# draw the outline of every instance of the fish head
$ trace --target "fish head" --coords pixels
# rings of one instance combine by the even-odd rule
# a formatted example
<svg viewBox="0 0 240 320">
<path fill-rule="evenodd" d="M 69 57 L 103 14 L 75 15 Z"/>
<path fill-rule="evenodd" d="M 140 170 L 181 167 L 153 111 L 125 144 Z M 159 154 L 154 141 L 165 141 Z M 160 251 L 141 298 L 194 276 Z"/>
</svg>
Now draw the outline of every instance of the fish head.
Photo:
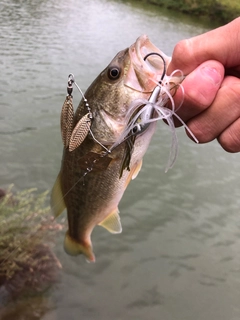
<svg viewBox="0 0 240 320">
<path fill-rule="evenodd" d="M 163 58 L 167 66 L 171 59 L 155 46 L 151 42 L 146 35 L 142 35 L 130 47 L 119 52 L 105 69 L 99 75 L 88 89 L 85 95 L 87 99 L 93 115 L 92 130 L 96 139 L 105 145 L 111 145 L 116 141 L 124 129 L 126 124 L 126 115 L 130 105 L 133 100 L 141 98 L 148 99 L 150 95 L 163 75 L 164 69 L 164 65 Z M 156 55 L 149 56 L 147 59 L 144 59 L 148 54 L 153 52 L 161 55 L 163 59 Z"/>
</svg>

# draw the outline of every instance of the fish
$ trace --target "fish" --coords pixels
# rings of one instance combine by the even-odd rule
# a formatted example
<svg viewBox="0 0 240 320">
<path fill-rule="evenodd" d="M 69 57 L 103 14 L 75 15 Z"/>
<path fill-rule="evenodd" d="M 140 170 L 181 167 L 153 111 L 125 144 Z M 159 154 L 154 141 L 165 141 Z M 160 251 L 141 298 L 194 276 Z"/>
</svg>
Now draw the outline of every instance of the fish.
<svg viewBox="0 0 240 320">
<path fill-rule="evenodd" d="M 101 226 L 113 234 L 122 233 L 122 227 L 118 209 L 119 203 L 130 181 L 136 178 L 141 169 L 143 157 L 147 150 L 156 128 L 156 121 L 151 121 L 155 110 L 151 104 L 145 111 L 145 123 L 140 123 L 144 113 L 139 112 L 148 102 L 155 89 L 159 84 L 163 88 L 163 76 L 171 59 L 153 44 L 146 35 L 142 35 L 132 45 L 118 53 L 104 70 L 99 74 L 86 91 L 76 111 L 73 110 L 71 95 L 67 96 L 61 115 L 61 125 L 62 139 L 64 144 L 61 168 L 51 193 L 51 207 L 55 217 L 59 216 L 67 208 L 68 228 L 64 241 L 64 248 L 67 254 L 74 256 L 84 254 L 88 262 L 95 262 L 95 256 L 91 239 L 91 235 L 95 226 Z M 167 78 L 167 83 L 171 97 L 173 92 L 182 81 L 182 77 L 171 76 Z M 169 98 L 165 91 L 157 93 L 157 100 L 161 99 L 161 105 L 166 104 Z M 151 110 L 148 115 L 147 110 Z"/>
</svg>

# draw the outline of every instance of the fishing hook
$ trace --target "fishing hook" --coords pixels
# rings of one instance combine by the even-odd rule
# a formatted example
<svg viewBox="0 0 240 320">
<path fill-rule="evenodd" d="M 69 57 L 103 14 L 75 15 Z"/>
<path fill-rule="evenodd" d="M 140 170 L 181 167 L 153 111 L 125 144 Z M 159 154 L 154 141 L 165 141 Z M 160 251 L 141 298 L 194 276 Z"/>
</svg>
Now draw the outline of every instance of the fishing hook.
<svg viewBox="0 0 240 320">
<path fill-rule="evenodd" d="M 145 62 L 147 58 L 152 55 L 156 55 L 160 57 L 162 59 L 164 68 L 163 71 L 161 78 L 159 82 L 160 85 L 162 81 L 166 74 L 166 62 L 163 56 L 160 54 L 156 52 L 152 52 L 148 54 L 143 58 L 143 59 Z"/>
</svg>

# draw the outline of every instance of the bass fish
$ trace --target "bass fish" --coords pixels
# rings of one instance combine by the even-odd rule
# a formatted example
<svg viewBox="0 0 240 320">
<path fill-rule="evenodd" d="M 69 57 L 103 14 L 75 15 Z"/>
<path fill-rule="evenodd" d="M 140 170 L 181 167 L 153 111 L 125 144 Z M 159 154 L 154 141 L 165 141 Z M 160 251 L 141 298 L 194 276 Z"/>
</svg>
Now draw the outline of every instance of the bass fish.
<svg viewBox="0 0 240 320">
<path fill-rule="evenodd" d="M 54 215 L 58 216 L 66 207 L 69 228 L 65 235 L 64 246 L 65 251 L 71 255 L 77 255 L 83 253 L 90 262 L 95 261 L 91 240 L 91 233 L 96 225 L 100 225 L 112 233 L 122 233 L 122 228 L 119 215 L 118 205 L 130 181 L 137 177 L 142 165 L 142 159 L 148 147 L 155 130 L 157 120 L 164 118 L 169 119 L 169 108 L 162 108 L 169 100 L 182 80 L 182 76 L 166 76 L 166 69 L 171 59 L 149 41 L 148 36 L 144 35 L 137 39 L 135 43 L 128 48 L 119 52 L 88 88 L 75 113 L 74 114 L 70 90 L 64 104 L 61 115 L 61 130 L 64 147 L 61 168 L 51 194 L 51 205 Z"/>
</svg>

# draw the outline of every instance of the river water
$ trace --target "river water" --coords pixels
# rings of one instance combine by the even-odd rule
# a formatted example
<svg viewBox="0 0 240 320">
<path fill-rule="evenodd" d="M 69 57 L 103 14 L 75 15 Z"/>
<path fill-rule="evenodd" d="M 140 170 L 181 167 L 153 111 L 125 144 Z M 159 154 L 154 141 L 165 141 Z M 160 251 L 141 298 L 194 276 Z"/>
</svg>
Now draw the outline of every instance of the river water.
<svg viewBox="0 0 240 320">
<path fill-rule="evenodd" d="M 168 127 L 160 122 L 157 131 L 144 159 L 144 165 L 137 179 L 128 188 L 120 204 L 120 208 L 123 231 L 122 235 L 111 235 L 101 228 L 95 228 L 92 237 L 97 263 L 88 265 L 83 257 L 68 257 L 61 248 L 64 234 L 60 233 L 57 242 L 56 253 L 63 266 L 63 272 L 58 284 L 51 289 L 52 308 L 39 318 L 46 320 L 78 320 L 126 320 L 153 320 L 157 319 L 170 320 L 240 320 L 240 223 L 239 210 L 240 206 L 239 189 L 240 167 L 239 154 L 228 154 L 215 142 L 204 145 L 196 145 L 187 138 L 182 128 L 178 129 L 180 151 L 175 167 L 165 174 L 171 139 Z M 153 43 L 170 56 L 176 41 L 204 32 L 212 27 L 201 22 L 148 5 L 144 5 L 138 2 L 101 0 L 2 0 L 0 6 L 0 62 L 1 66 L 0 81 L 0 175 L 2 188 L 14 183 L 16 190 L 35 187 L 40 191 L 51 189 L 59 169 L 62 155 L 62 146 L 59 124 L 60 110 L 66 94 L 67 75 L 72 72 L 83 91 L 109 62 L 118 51 L 132 44 L 140 34 L 148 34 Z M 14 319 L 24 319 L 18 312 Z M 76 102 L 80 99 L 75 89 Z"/>
</svg>

